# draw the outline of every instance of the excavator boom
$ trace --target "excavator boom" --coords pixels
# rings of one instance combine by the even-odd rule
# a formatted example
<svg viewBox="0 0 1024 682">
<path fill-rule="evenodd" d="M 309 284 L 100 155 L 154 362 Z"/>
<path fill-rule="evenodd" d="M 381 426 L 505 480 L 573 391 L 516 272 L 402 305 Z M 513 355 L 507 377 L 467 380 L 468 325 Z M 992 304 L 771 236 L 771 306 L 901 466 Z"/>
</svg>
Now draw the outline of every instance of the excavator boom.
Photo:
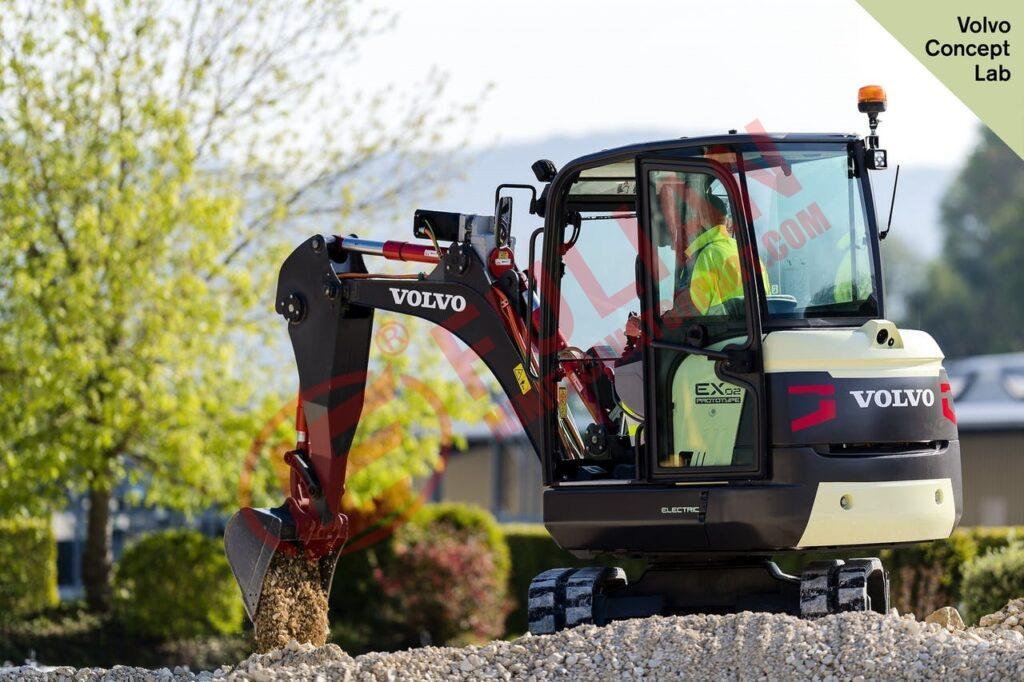
<svg viewBox="0 0 1024 682">
<path fill-rule="evenodd" d="M 535 447 L 539 442 L 542 410 L 522 313 L 524 280 L 513 267 L 503 270 L 509 274 L 496 280 L 469 239 L 446 248 L 396 241 L 379 242 L 355 238 L 314 235 L 288 256 L 280 271 L 275 310 L 287 320 L 299 376 L 296 425 L 297 444 L 284 458 L 290 469 L 290 496 L 276 508 L 242 508 L 229 520 L 224 534 L 228 561 L 241 588 L 247 613 L 255 619 L 265 577 L 278 551 L 301 556 L 316 564 L 324 592 L 328 593 L 336 561 L 348 537 L 348 520 L 341 510 L 348 456 L 362 410 L 375 308 L 411 314 L 440 325 L 472 348 L 496 376 Z M 378 275 L 367 272 L 364 255 L 435 266 L 431 272 L 408 275 Z"/>
</svg>

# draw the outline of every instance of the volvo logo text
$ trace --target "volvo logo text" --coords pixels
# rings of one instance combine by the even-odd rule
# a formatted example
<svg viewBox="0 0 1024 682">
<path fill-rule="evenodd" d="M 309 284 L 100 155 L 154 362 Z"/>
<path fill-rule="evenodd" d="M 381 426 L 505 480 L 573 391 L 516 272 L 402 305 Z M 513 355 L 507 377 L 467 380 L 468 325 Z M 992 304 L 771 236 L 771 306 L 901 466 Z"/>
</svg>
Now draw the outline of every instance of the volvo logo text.
<svg viewBox="0 0 1024 682">
<path fill-rule="evenodd" d="M 876 406 L 881 408 L 898 407 L 915 407 L 922 405 L 929 407 L 933 406 L 935 402 L 934 392 L 930 389 L 898 389 L 894 390 L 870 390 L 850 391 L 860 408 L 868 408 L 872 403 Z"/>
<path fill-rule="evenodd" d="M 434 292 L 413 290 L 397 288 L 389 288 L 395 303 L 401 305 L 407 305 L 424 309 L 451 310 L 455 312 L 462 312 L 466 307 L 466 301 L 463 296 Z"/>
</svg>

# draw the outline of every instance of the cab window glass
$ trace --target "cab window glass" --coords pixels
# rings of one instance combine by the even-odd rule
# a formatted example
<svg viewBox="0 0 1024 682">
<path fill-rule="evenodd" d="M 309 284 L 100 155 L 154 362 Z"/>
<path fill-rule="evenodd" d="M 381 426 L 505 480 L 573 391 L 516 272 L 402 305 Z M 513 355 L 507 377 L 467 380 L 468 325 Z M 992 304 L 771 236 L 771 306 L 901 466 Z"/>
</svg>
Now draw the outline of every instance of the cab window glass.
<svg viewBox="0 0 1024 682">
<path fill-rule="evenodd" d="M 735 235 L 735 209 L 720 181 L 708 173 L 659 170 L 649 173 L 650 214 L 658 261 L 658 308 L 663 317 L 678 320 L 701 317 L 715 317 L 742 320 L 744 316 L 744 293 L 738 245 Z"/>
<path fill-rule="evenodd" d="M 610 194 L 615 200 L 607 201 L 605 189 L 618 187 L 627 180 L 615 176 L 623 171 L 614 167 L 594 170 L 572 190 L 578 217 L 567 227 L 564 244 L 559 323 L 560 345 L 557 362 L 563 374 L 556 387 L 557 425 L 563 456 L 556 466 L 556 478 L 569 481 L 632 480 L 636 474 L 637 435 L 644 407 L 642 362 L 638 339 L 640 301 L 635 278 L 638 238 L 635 203 L 625 203 L 620 195 Z"/>
<path fill-rule="evenodd" d="M 874 277 L 873 256 L 859 180 L 852 175 L 846 146 L 838 146 L 828 149 L 760 151 L 744 153 L 744 165 L 754 221 L 755 240 L 761 260 L 768 272 L 767 309 L 770 317 L 777 319 L 868 316 L 878 315 L 877 283 Z"/>
<path fill-rule="evenodd" d="M 735 232 L 737 211 L 723 183 L 713 174 L 698 171 L 652 170 L 648 173 L 648 211 L 651 233 L 656 249 L 657 290 L 661 340 L 717 350 L 747 341 L 744 286 L 739 247 Z M 717 376 L 715 360 L 699 353 L 691 353 L 666 347 L 655 349 L 655 372 L 659 404 L 665 405 L 667 418 L 659 429 L 656 470 L 662 472 L 697 472 L 711 468 L 752 468 L 755 464 L 755 424 L 752 398 L 744 387 Z"/>
</svg>

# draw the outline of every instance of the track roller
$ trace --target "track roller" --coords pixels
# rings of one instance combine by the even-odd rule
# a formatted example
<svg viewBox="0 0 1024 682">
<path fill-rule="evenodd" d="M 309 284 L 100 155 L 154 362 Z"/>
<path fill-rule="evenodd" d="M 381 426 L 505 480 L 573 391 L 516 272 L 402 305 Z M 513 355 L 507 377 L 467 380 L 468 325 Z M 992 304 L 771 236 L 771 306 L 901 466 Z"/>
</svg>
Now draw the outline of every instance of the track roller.
<svg viewBox="0 0 1024 682">
<path fill-rule="evenodd" d="M 820 561 L 809 564 L 802 573 L 800 584 L 800 615 L 808 619 L 842 612 L 871 611 L 886 613 L 889 607 L 889 584 L 888 577 L 879 559 L 875 558 Z"/>
<path fill-rule="evenodd" d="M 602 612 L 602 597 L 607 591 L 627 584 L 626 574 L 620 567 L 588 567 L 579 569 L 567 568 L 551 569 L 540 574 L 531 581 L 528 597 L 529 632 L 535 635 L 548 634 L 587 623 L 602 625 L 608 622 Z"/>
<path fill-rule="evenodd" d="M 839 612 L 852 611 L 874 611 L 884 614 L 889 611 L 889 580 L 886 572 L 879 558 L 846 559 L 845 565 L 839 570 L 837 589 L 837 607 Z"/>
</svg>

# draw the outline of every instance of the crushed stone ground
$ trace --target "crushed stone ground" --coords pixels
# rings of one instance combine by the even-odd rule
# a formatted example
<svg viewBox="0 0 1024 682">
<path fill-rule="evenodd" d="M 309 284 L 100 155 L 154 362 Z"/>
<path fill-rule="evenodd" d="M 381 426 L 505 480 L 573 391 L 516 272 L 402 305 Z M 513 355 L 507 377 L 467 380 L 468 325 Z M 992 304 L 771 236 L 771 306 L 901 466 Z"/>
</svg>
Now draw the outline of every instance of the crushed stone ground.
<svg viewBox="0 0 1024 682">
<path fill-rule="evenodd" d="M 407 680 L 498 679 L 660 680 L 665 679 L 836 679 L 840 680 L 949 679 L 1003 680 L 1024 678 L 1024 635 L 1003 618 L 993 626 L 958 630 L 904 616 L 865 613 L 833 615 L 812 621 L 784 615 L 745 613 L 720 616 L 657 617 L 617 622 L 604 627 L 584 626 L 547 636 L 525 636 L 518 639 L 462 648 L 428 647 L 393 653 L 370 653 L 353 659 L 333 644 L 320 647 L 294 642 L 267 654 L 255 654 L 235 666 L 195 674 L 183 669 L 153 671 L 119 666 L 109 670 L 25 667 L 0 670 L 0 678 L 34 680 L 212 680 L 298 680 L 319 679 L 364 681 Z M 1008 617 L 1024 610 L 1024 599 L 1016 608 Z"/>
<path fill-rule="evenodd" d="M 982 616 L 979 620 L 979 625 L 984 628 L 992 629 L 1013 630 L 1024 635 L 1024 598 L 1011 600 L 998 612 Z"/>
<path fill-rule="evenodd" d="M 301 643 L 310 643 L 317 646 L 324 645 L 329 632 L 328 609 L 328 599 L 321 585 L 318 562 L 307 560 L 301 553 L 293 556 L 279 551 L 274 557 L 264 579 L 263 588 L 254 622 L 257 651 L 266 652 L 282 648 L 294 639 Z"/>
</svg>

